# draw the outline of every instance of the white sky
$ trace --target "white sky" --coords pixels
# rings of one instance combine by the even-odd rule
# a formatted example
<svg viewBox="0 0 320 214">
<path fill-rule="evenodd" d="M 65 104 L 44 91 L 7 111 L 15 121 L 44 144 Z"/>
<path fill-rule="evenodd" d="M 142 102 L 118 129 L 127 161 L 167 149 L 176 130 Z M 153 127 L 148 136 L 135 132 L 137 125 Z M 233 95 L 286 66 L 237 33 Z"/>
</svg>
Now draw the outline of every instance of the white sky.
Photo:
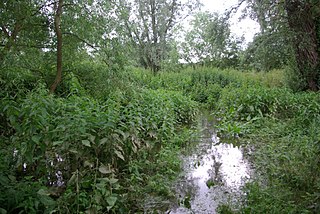
<svg viewBox="0 0 320 214">
<path fill-rule="evenodd" d="M 242 10 L 245 5 L 243 4 L 239 9 L 237 13 L 232 15 L 231 24 L 231 32 L 240 37 L 243 35 L 245 36 L 245 43 L 251 42 L 255 33 L 259 32 L 259 27 L 258 23 L 248 18 L 245 19 L 240 21 L 238 20 L 241 15 Z M 221 14 L 225 12 L 225 10 L 237 4 L 238 0 L 202 0 L 200 1 L 204 4 L 203 11 L 217 12 Z"/>
</svg>

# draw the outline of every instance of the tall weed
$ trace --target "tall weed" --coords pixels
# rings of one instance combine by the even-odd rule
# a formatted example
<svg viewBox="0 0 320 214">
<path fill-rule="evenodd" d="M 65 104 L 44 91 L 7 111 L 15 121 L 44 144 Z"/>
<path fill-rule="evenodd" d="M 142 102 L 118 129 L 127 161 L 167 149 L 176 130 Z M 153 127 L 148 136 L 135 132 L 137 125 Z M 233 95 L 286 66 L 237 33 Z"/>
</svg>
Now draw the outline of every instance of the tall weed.
<svg viewBox="0 0 320 214">
<path fill-rule="evenodd" d="M 320 161 L 319 157 L 320 151 L 319 141 L 320 137 L 318 128 L 320 119 L 319 94 L 310 92 L 296 93 L 284 88 L 270 88 L 260 85 L 239 85 L 230 84 L 221 90 L 218 103 L 213 111 L 216 117 L 220 118 L 218 127 L 221 135 L 236 137 L 241 142 L 253 144 L 254 152 L 252 159 L 259 175 L 252 184 L 248 184 L 247 189 L 247 199 L 241 211 L 247 213 L 315 213 L 319 212 L 319 185 Z"/>
<path fill-rule="evenodd" d="M 73 213 L 86 212 L 118 212 L 126 213 L 134 207 L 138 210 L 143 210 L 142 204 L 138 206 L 134 203 L 143 191 L 133 192 L 124 196 L 128 188 L 149 189 L 156 176 L 163 175 L 173 176 L 177 171 L 178 163 L 176 158 L 172 157 L 172 162 L 168 163 L 169 148 L 177 149 L 181 142 L 175 143 L 177 127 L 191 123 L 195 120 L 197 111 L 196 103 L 181 93 L 172 91 L 145 89 L 141 90 L 120 92 L 116 90 L 109 97 L 98 100 L 88 96 L 75 76 L 71 75 L 67 82 L 69 92 L 61 97 L 50 95 L 43 84 L 16 101 L 9 98 L 1 107 L 1 113 L 8 128 L 4 136 L 5 144 L 1 144 L 1 156 L 6 162 L 1 163 L 2 172 L 0 176 L 1 188 L 0 204 L 6 204 L 0 207 L 10 213 L 17 212 L 25 213 L 36 212 L 69 212 Z M 135 183 L 138 187 L 128 183 L 127 177 L 133 176 L 132 167 L 141 165 L 144 161 L 150 164 L 141 166 L 146 176 L 138 177 L 145 182 Z M 155 183 L 159 187 L 158 193 L 170 196 L 168 187 Z M 160 167 L 156 170 L 153 168 L 167 162 L 167 168 Z M 12 200 L 11 195 L 23 196 Z M 17 188 L 26 184 L 29 188 Z M 7 136 L 8 131 L 10 127 L 11 134 Z M 163 184 L 166 182 L 163 176 Z"/>
</svg>

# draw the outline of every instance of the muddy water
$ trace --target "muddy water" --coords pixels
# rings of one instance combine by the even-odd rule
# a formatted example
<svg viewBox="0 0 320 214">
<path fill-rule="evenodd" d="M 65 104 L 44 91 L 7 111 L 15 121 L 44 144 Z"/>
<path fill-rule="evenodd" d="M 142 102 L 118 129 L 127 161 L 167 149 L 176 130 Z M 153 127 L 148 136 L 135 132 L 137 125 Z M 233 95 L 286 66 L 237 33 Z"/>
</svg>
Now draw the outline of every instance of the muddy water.
<svg viewBox="0 0 320 214">
<path fill-rule="evenodd" d="M 250 177 L 252 170 L 248 161 L 244 158 L 242 148 L 237 147 L 230 144 L 223 143 L 217 136 L 213 129 L 213 125 L 209 123 L 207 119 L 202 119 L 202 126 L 203 129 L 200 143 L 191 149 L 191 154 L 183 156 L 183 172 L 175 186 L 177 193 L 177 203 L 166 213 L 175 214 L 187 214 L 191 213 L 204 214 L 214 214 L 220 204 L 236 204 L 241 198 L 242 193 L 241 188 Z"/>
</svg>

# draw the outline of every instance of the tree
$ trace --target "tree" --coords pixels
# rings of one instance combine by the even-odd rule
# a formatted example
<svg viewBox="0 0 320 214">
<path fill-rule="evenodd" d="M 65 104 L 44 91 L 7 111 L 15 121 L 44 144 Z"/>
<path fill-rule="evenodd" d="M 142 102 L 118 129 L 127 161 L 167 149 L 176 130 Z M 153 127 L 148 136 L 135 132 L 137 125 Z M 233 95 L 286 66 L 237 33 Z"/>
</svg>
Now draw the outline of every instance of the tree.
<svg viewBox="0 0 320 214">
<path fill-rule="evenodd" d="M 288 37 L 283 37 L 280 32 L 276 33 L 272 33 L 268 31 L 264 31 L 256 35 L 251 43 L 248 44 L 248 46 L 242 54 L 241 60 L 241 64 L 243 68 L 248 69 L 254 69 L 258 71 L 269 71 L 273 69 L 280 69 L 285 67 L 288 65 L 291 53 Z"/>
<path fill-rule="evenodd" d="M 320 1 L 308 0 L 301 1 L 297 0 L 285 0 L 284 7 L 287 13 L 288 26 L 293 35 L 292 40 L 293 47 L 295 54 L 296 63 L 301 76 L 305 78 L 307 89 L 314 91 L 318 91 L 320 88 L 320 54 Z"/>
<path fill-rule="evenodd" d="M 92 1 L 88 0 L 84 1 L 80 0 L 54 0 L 54 30 L 56 34 L 56 46 L 57 44 L 56 53 L 57 58 L 56 69 L 56 77 L 50 88 L 50 92 L 54 92 L 57 86 L 61 82 L 62 76 L 62 63 L 65 62 L 73 64 L 77 54 L 88 53 L 89 50 L 95 51 L 101 53 L 105 49 L 106 39 L 104 35 L 108 35 L 111 31 L 108 24 L 110 17 L 111 4 L 107 1 L 97 0 Z M 66 61 L 61 59 L 64 52 L 66 56 Z M 62 38 L 64 42 L 63 46 L 65 50 L 62 50 Z M 89 53 L 85 55 L 89 58 Z M 63 15 L 63 23 L 61 20 Z M 63 8 L 64 13 L 61 12 Z"/>
<path fill-rule="evenodd" d="M 22 49 L 31 48 L 38 48 L 36 49 L 44 48 L 46 40 L 48 33 L 47 27 L 48 25 L 46 17 L 41 13 L 42 8 L 46 6 L 39 1 L 27 1 L 19 0 L 15 1 L 5 0 L 0 2 L 0 14 L 1 12 L 0 21 L 0 62 L 0 66 L 3 66 L 7 58 L 10 54 L 10 52 L 17 52 Z"/>
<path fill-rule="evenodd" d="M 248 6 L 251 10 L 251 16 L 256 18 L 260 24 L 262 32 L 267 30 L 271 33 L 276 33 L 281 32 L 282 38 L 287 37 L 291 48 L 293 53 L 294 63 L 292 64 L 304 86 L 301 90 L 306 90 L 319 91 L 320 82 L 320 65 L 319 61 L 320 47 L 320 2 L 317 0 L 276 0 L 272 1 L 266 0 L 247 0 Z"/>
<path fill-rule="evenodd" d="M 183 58 L 189 63 L 193 61 L 200 62 L 214 63 L 217 66 L 227 66 L 226 63 L 233 67 L 235 63 L 231 61 L 237 61 L 237 57 L 239 46 L 240 40 L 234 38 L 231 34 L 230 27 L 227 19 L 221 16 L 217 13 L 204 12 L 200 12 L 195 15 L 194 19 L 190 21 L 191 29 L 186 32 L 185 40 L 186 41 L 182 42 Z"/>
<path fill-rule="evenodd" d="M 124 18 L 127 29 L 127 33 L 133 42 L 138 52 L 140 64 L 146 68 L 150 68 L 155 73 L 160 70 L 162 61 L 167 58 L 168 50 L 168 42 L 172 35 L 172 31 L 175 25 L 184 18 L 199 5 L 197 0 L 190 0 L 186 3 L 180 0 L 134 0 L 132 3 L 120 1 L 119 5 L 121 5 L 124 9 L 121 15 Z"/>
<path fill-rule="evenodd" d="M 50 92 L 54 92 L 61 81 L 63 76 L 62 70 L 70 68 L 81 55 L 85 55 L 90 58 L 89 51 L 102 55 L 109 45 L 109 40 L 103 35 L 108 35 L 115 29 L 109 22 L 112 18 L 111 13 L 112 8 L 110 1 L 96 0 L 34 0 L 26 1 L 22 0 L 12 1 L 6 0 L 0 2 L 0 10 L 1 14 L 0 19 L 0 66 L 6 66 L 11 68 L 16 67 L 34 71 L 47 77 L 54 66 L 56 70 L 55 78 L 50 88 Z M 53 55 L 56 55 L 56 61 L 53 61 Z"/>
</svg>

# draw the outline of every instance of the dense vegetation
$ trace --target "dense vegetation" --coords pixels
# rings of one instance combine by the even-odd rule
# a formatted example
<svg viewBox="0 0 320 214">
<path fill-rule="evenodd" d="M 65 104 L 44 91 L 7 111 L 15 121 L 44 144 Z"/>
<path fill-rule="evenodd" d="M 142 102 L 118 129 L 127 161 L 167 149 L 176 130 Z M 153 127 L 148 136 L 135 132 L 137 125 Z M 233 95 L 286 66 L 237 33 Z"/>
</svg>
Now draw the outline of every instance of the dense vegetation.
<svg viewBox="0 0 320 214">
<path fill-rule="evenodd" d="M 179 152 L 197 137 L 196 121 L 201 110 L 209 110 L 218 120 L 217 129 L 221 138 L 229 142 L 248 146 L 253 150 L 248 155 L 257 170 L 254 180 L 245 186 L 246 198 L 236 207 L 224 207 L 228 212 L 241 213 L 320 213 L 320 113 L 319 76 L 320 6 L 318 1 L 263 1 L 240 0 L 239 5 L 247 1 L 247 15 L 258 20 L 262 30 L 244 50 L 240 39 L 231 34 L 228 18 L 236 7 L 224 15 L 208 12 L 199 12 L 199 1 L 159 0 L 111 1 L 89 0 L 82 1 L 74 0 L 8 0 L 0 2 L 0 193 L 0 213 L 141 213 L 167 210 L 175 194 L 171 187 L 180 169 Z M 179 26 L 179 21 L 192 14 L 190 29 L 185 32 Z M 148 206 L 151 200 L 155 206 Z"/>
<path fill-rule="evenodd" d="M 125 213 L 143 211 L 145 194 L 168 199 L 174 196 L 170 184 L 180 170 L 179 151 L 192 137 L 192 133 L 183 127 L 194 122 L 200 106 L 209 109 L 216 117 L 221 119 L 217 127 L 221 136 L 234 142 L 252 146 L 254 150 L 251 157 L 259 176 L 251 183 L 247 184 L 247 197 L 240 212 L 251 213 L 282 212 L 287 213 L 318 212 L 319 208 L 320 138 L 319 127 L 320 98 L 318 93 L 303 92 L 295 93 L 286 87 L 281 70 L 268 73 L 240 73 L 234 70 L 222 70 L 212 68 L 186 69 L 178 73 L 164 72 L 157 76 L 146 70 L 136 69 L 128 69 L 130 76 L 125 72 L 114 76 L 101 66 L 92 63 L 80 66 L 76 74 L 70 73 L 64 83 L 63 94 L 56 96 L 49 94 L 43 81 L 30 74 L 21 72 L 2 75 L 1 84 L 4 89 L 1 94 L 1 180 L 1 208 L 9 213 L 24 212 L 30 213 L 53 212 L 71 213 L 84 211 Z M 82 71 L 94 72 L 96 76 L 106 76 L 107 85 L 99 79 L 90 79 L 82 75 Z"/>
<path fill-rule="evenodd" d="M 164 73 L 157 77 L 148 76 L 143 72 L 138 72 L 139 79 L 143 77 L 145 85 L 152 88 L 166 88 L 182 91 L 211 111 L 216 118 L 220 118 L 218 126 L 219 134 L 226 142 L 249 146 L 253 151 L 248 155 L 254 164 L 257 173 L 253 182 L 247 184 L 245 189 L 247 196 L 240 208 L 234 208 L 233 212 L 246 213 L 318 213 L 320 209 L 320 200 L 319 196 L 320 186 L 320 148 L 319 144 L 320 136 L 320 112 L 320 94 L 310 92 L 294 92 L 288 88 L 285 82 L 283 72 L 275 70 L 269 73 L 240 73 L 234 70 L 224 70 L 204 68 L 193 71 L 189 70 L 178 73 Z"/>
<path fill-rule="evenodd" d="M 97 94 L 96 89 L 90 87 L 86 88 L 82 87 L 86 80 L 76 76 L 71 73 L 65 82 L 64 94 L 59 97 L 49 94 L 43 81 L 36 80 L 34 76 L 29 77 L 28 83 L 33 89 L 29 91 L 25 81 L 20 82 L 22 73 L 11 73 L 11 77 L 3 74 L 2 87 L 8 89 L 1 92 L 1 158 L 1 192 L 0 203 L 2 208 L 10 213 L 24 212 L 29 213 L 38 213 L 55 211 L 64 213 L 68 212 L 72 213 L 89 210 L 93 212 L 105 212 L 110 211 L 126 213 L 142 209 L 145 194 L 149 192 L 170 195 L 169 186 L 165 186 L 179 170 L 179 163 L 176 156 L 172 157 L 168 156 L 174 154 L 179 146 L 185 139 L 177 135 L 177 127 L 192 123 L 195 119 L 197 111 L 196 103 L 179 92 L 156 89 L 139 88 L 137 85 L 125 86 L 132 83 L 121 78 L 122 83 L 113 82 L 111 86 L 104 84 L 98 85 L 101 93 Z M 93 72 L 96 65 L 92 64 L 86 72 Z M 99 70 L 99 74 L 104 74 L 108 70 Z M 9 94 L 19 88 L 18 93 Z M 95 97 L 104 95 L 102 100 Z M 108 95 L 104 94 L 105 90 L 109 90 Z"/>
</svg>

